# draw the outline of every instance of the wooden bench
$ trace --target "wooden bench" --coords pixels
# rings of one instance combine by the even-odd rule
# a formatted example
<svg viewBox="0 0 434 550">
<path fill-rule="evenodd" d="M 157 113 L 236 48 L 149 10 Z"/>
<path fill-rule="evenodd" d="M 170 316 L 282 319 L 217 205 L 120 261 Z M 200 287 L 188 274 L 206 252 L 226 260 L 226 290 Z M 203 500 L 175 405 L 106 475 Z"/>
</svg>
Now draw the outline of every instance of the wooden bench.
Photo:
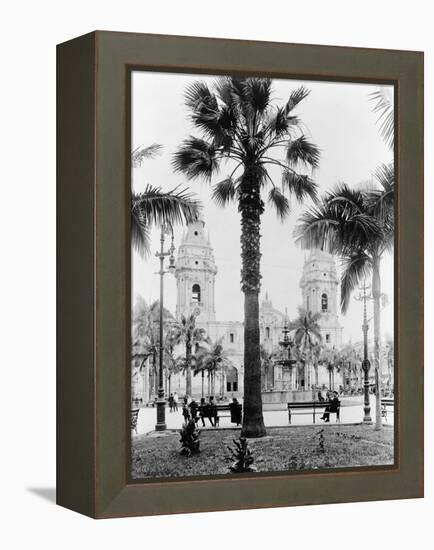
<svg viewBox="0 0 434 550">
<path fill-rule="evenodd" d="M 137 435 L 138 432 L 137 431 L 137 425 L 139 410 L 141 409 L 132 409 L 131 412 L 131 421 L 130 425 L 132 431 L 133 429 Z"/>
<path fill-rule="evenodd" d="M 210 413 L 210 406 L 207 402 L 206 406 L 208 410 L 206 410 L 206 414 L 203 418 L 213 418 L 216 422 L 216 426 L 219 425 L 219 421 L 220 417 L 231 417 L 231 409 L 234 405 L 230 403 L 223 404 L 219 404 L 215 403 L 212 407 L 216 413 L 214 416 L 210 416 L 209 411 Z M 240 423 L 242 418 L 242 406 L 239 402 L 237 405 L 239 411 Z M 199 405 L 197 411 L 200 418 L 202 410 L 203 407 Z M 221 414 L 222 412 L 224 413 L 226 412 L 230 414 Z"/>
<path fill-rule="evenodd" d="M 381 416 L 387 420 L 388 411 L 389 407 L 390 409 L 394 409 L 394 399 L 392 398 L 382 398 L 381 401 Z"/>
<path fill-rule="evenodd" d="M 287 405 L 288 412 L 289 424 L 291 424 L 292 415 L 303 414 L 309 414 L 303 411 L 306 410 L 312 410 L 313 419 L 313 423 L 316 423 L 316 414 L 319 412 L 324 413 L 326 407 L 330 407 L 332 405 L 332 401 L 317 401 L 295 402 L 289 402 Z M 331 414 L 336 414 L 336 422 L 340 421 L 340 406 L 339 404 L 337 411 L 328 413 Z M 294 410 L 302 410 L 303 412 L 291 412 Z"/>
</svg>

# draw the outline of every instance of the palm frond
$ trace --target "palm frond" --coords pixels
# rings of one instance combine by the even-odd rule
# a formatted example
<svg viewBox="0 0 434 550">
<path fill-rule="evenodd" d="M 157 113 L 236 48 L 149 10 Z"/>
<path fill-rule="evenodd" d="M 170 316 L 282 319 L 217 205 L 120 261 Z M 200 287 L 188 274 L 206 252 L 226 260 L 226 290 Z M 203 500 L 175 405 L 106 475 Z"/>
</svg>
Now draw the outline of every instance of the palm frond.
<svg viewBox="0 0 434 550">
<path fill-rule="evenodd" d="M 272 80 L 269 78 L 249 78 L 245 80 L 244 89 L 244 95 L 248 102 L 252 110 L 260 114 L 262 114 L 269 107 L 272 85 Z"/>
<path fill-rule="evenodd" d="M 131 162 L 133 168 L 139 167 L 142 163 L 144 159 L 150 159 L 154 158 L 160 154 L 164 146 L 155 143 L 147 147 L 140 146 L 134 149 L 131 154 Z"/>
<path fill-rule="evenodd" d="M 286 157 L 289 164 L 294 165 L 302 164 L 316 168 L 319 166 L 320 155 L 320 151 L 317 146 L 308 141 L 306 137 L 303 135 L 298 138 L 289 142 L 286 152 Z"/>
<path fill-rule="evenodd" d="M 164 225 L 162 224 L 174 225 L 178 223 L 188 223 L 197 219 L 202 205 L 194 197 L 194 195 L 185 190 L 180 190 L 176 188 L 168 192 L 164 192 L 159 188 L 148 185 L 142 193 L 133 193 L 131 204 L 131 234 L 132 244 L 135 249 L 140 255 L 145 256 L 149 254 L 150 240 L 149 228 L 153 225 Z"/>
<path fill-rule="evenodd" d="M 336 209 L 341 217 L 347 219 L 356 214 L 364 211 L 366 207 L 365 200 L 366 202 L 366 193 L 360 189 L 350 187 L 344 183 L 340 183 L 335 186 L 333 190 L 328 192 L 325 196 L 324 201 L 329 207 Z"/>
<path fill-rule="evenodd" d="M 352 255 L 343 258 L 342 263 L 343 272 L 341 278 L 341 308 L 343 313 L 345 314 L 349 305 L 351 295 L 354 289 L 368 277 L 370 273 L 372 265 L 370 257 L 364 251 L 355 251 Z"/>
<path fill-rule="evenodd" d="M 277 187 L 273 187 L 270 191 L 268 197 L 268 201 L 275 209 L 278 216 L 282 222 L 286 219 L 290 212 L 290 204 L 287 198 Z"/>
<path fill-rule="evenodd" d="M 202 81 L 194 81 L 186 87 L 186 90 L 184 95 L 185 99 L 185 103 L 188 108 L 194 111 L 200 111 L 205 108 L 207 110 L 217 110 L 218 106 L 215 96 L 211 92 L 206 82 Z"/>
<path fill-rule="evenodd" d="M 286 116 L 303 100 L 310 94 L 310 90 L 301 85 L 299 88 L 291 92 L 290 96 L 286 104 L 285 108 Z"/>
<path fill-rule="evenodd" d="M 288 168 L 283 171 L 282 178 L 282 183 L 283 187 L 288 189 L 289 192 L 295 196 L 297 201 L 301 203 L 309 196 L 315 203 L 317 200 L 317 184 L 308 176 L 299 174 Z"/>
<path fill-rule="evenodd" d="M 172 164 L 175 171 L 184 173 L 190 179 L 203 178 L 209 181 L 214 173 L 218 172 L 218 162 L 216 158 L 216 152 L 213 145 L 204 140 L 191 136 L 189 139 L 185 140 L 175 153 L 173 159 Z"/>
<path fill-rule="evenodd" d="M 377 168 L 374 175 L 377 181 L 380 185 L 382 189 L 374 189 L 367 193 L 367 201 L 372 214 L 383 226 L 386 232 L 393 232 L 394 226 L 394 170 L 392 164 L 388 165 L 383 164 Z"/>
<path fill-rule="evenodd" d="M 277 107 L 272 115 L 268 118 L 267 129 L 271 136 L 277 138 L 281 138 L 286 135 L 294 128 L 298 125 L 300 121 L 297 116 L 289 116 L 287 115 L 285 107 Z"/>
<path fill-rule="evenodd" d="M 133 197 L 131 212 L 131 221 L 130 225 L 131 239 L 131 244 L 138 254 L 142 257 L 149 255 L 150 251 L 150 232 L 145 213 L 142 210 L 135 202 Z"/>
<path fill-rule="evenodd" d="M 387 96 L 385 88 L 381 87 L 377 91 L 370 93 L 370 100 L 374 102 L 373 112 L 378 114 L 377 123 L 379 126 L 380 133 L 388 147 L 392 150 L 394 143 L 394 109 L 392 101 Z"/>
<path fill-rule="evenodd" d="M 334 250 L 334 242 L 340 223 L 336 218 L 326 211 L 323 204 L 305 211 L 300 217 L 293 233 L 296 243 L 300 244 L 303 249 L 311 249 L 315 248 L 323 250 L 324 249 L 332 253 Z"/>
<path fill-rule="evenodd" d="M 155 225 L 161 225 L 165 224 L 170 225 L 175 225 L 179 223 L 189 223 L 195 221 L 199 216 L 202 205 L 188 189 L 180 189 L 177 187 L 167 192 L 163 192 L 161 188 L 147 185 L 144 192 L 132 195 L 132 202 L 134 209 L 138 208 L 145 217 L 148 224 Z"/>
<path fill-rule="evenodd" d="M 237 188 L 236 184 L 232 178 L 228 177 L 218 183 L 213 187 L 212 196 L 218 206 L 223 207 L 236 199 Z"/>
<path fill-rule="evenodd" d="M 367 199 L 368 194 L 350 188 L 344 184 L 340 184 L 327 194 L 317 206 L 302 215 L 294 232 L 296 240 L 304 247 L 309 248 L 313 246 L 326 249 L 332 253 L 345 256 L 350 254 L 355 250 L 365 250 L 374 243 L 378 242 L 383 236 L 383 228 L 376 218 L 372 216 Z"/>
</svg>

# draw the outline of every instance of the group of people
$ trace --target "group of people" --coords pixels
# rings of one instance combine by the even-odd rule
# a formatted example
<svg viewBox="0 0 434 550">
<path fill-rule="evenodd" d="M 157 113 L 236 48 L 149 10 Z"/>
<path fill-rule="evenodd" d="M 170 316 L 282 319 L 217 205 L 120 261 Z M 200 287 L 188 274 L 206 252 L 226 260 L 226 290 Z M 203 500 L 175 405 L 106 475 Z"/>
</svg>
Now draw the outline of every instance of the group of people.
<svg viewBox="0 0 434 550">
<path fill-rule="evenodd" d="M 217 407 L 214 401 L 214 397 L 210 396 L 207 403 L 206 398 L 202 397 L 199 404 L 193 398 L 189 404 L 187 398 L 184 398 L 184 402 L 182 412 L 185 422 L 187 422 L 191 419 L 197 424 L 200 419 L 203 427 L 206 425 L 205 419 L 208 419 L 212 427 L 218 426 L 219 421 Z"/>
<path fill-rule="evenodd" d="M 197 424 L 201 422 L 202 427 L 206 427 L 206 420 L 208 420 L 211 426 L 216 428 L 219 424 L 218 408 L 213 396 L 209 396 L 207 401 L 204 397 L 201 398 L 199 404 L 194 398 L 189 401 L 187 397 L 183 397 L 182 408 L 182 414 L 185 424 L 192 420 Z M 242 420 L 242 406 L 235 397 L 229 405 L 231 422 L 241 426 Z M 170 413 L 178 411 L 179 398 L 176 392 L 170 395 L 168 401 Z"/>
<path fill-rule="evenodd" d="M 178 406 L 179 398 L 177 392 L 173 392 L 175 393 L 171 393 L 168 400 L 169 407 L 169 411 L 172 412 L 178 411 Z"/>
<path fill-rule="evenodd" d="M 218 420 L 217 407 L 214 401 L 214 397 L 210 396 L 207 401 L 203 396 L 198 404 L 194 398 L 189 403 L 187 397 L 183 397 L 182 410 L 182 414 L 185 423 L 192 419 L 194 420 L 196 424 L 201 420 L 203 428 L 205 425 L 205 419 L 208 419 L 212 427 L 218 425 Z M 174 412 L 178 411 L 179 398 L 176 392 L 170 394 L 168 402 L 170 412 Z"/>
</svg>

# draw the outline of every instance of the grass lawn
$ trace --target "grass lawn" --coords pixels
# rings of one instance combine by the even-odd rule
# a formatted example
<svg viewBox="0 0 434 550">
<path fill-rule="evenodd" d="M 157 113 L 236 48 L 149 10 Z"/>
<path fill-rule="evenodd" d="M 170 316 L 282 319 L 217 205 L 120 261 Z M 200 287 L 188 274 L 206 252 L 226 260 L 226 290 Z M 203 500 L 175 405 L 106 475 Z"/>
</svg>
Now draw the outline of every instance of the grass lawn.
<svg viewBox="0 0 434 550">
<path fill-rule="evenodd" d="M 330 425 L 325 427 L 303 426 L 284 428 L 268 428 L 266 437 L 258 439 L 249 439 L 248 443 L 255 458 L 254 464 L 259 472 L 306 470 L 330 468 L 371 466 L 393 464 L 393 427 L 384 427 L 382 432 L 375 432 L 373 426 L 355 425 Z M 200 435 L 201 453 L 190 457 L 180 456 L 179 433 L 174 431 L 133 437 L 132 445 L 131 474 L 133 479 L 225 474 L 230 473 L 228 469 L 232 461 L 228 459 L 227 446 L 233 446 L 233 439 L 239 437 L 240 430 L 203 430 Z"/>
</svg>

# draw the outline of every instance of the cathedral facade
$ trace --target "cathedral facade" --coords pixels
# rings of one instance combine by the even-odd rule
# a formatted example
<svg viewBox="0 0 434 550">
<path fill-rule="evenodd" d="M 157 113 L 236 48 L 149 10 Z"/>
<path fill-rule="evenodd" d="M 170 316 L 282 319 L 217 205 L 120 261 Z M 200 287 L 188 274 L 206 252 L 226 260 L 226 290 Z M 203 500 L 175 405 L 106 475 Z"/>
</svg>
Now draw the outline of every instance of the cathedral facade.
<svg viewBox="0 0 434 550">
<path fill-rule="evenodd" d="M 244 327 L 241 321 L 218 321 L 215 300 L 215 286 L 218 281 L 218 267 L 215 262 L 213 249 L 202 219 L 188 225 L 184 232 L 178 250 L 175 275 L 177 284 L 176 318 L 196 313 L 196 326 L 205 330 L 207 336 L 214 342 L 220 341 L 232 365 L 225 374 L 220 384 L 221 392 L 242 396 L 244 368 L 243 362 L 244 348 Z M 319 250 L 313 250 L 305 262 L 300 283 L 301 291 L 301 305 L 307 310 L 318 314 L 323 343 L 339 348 L 342 343 L 342 328 L 339 322 L 337 306 L 338 282 L 335 262 L 332 256 Z M 277 350 L 281 341 L 286 315 L 274 307 L 266 292 L 260 306 L 260 337 L 263 348 L 269 353 Z M 265 384 L 276 386 L 282 383 L 284 376 L 282 369 L 277 367 L 273 370 L 272 379 Z M 183 393 L 184 377 L 178 374 L 173 381 L 173 390 Z M 193 395 L 200 395 L 201 383 L 199 377 L 193 377 L 192 384 Z"/>
</svg>

